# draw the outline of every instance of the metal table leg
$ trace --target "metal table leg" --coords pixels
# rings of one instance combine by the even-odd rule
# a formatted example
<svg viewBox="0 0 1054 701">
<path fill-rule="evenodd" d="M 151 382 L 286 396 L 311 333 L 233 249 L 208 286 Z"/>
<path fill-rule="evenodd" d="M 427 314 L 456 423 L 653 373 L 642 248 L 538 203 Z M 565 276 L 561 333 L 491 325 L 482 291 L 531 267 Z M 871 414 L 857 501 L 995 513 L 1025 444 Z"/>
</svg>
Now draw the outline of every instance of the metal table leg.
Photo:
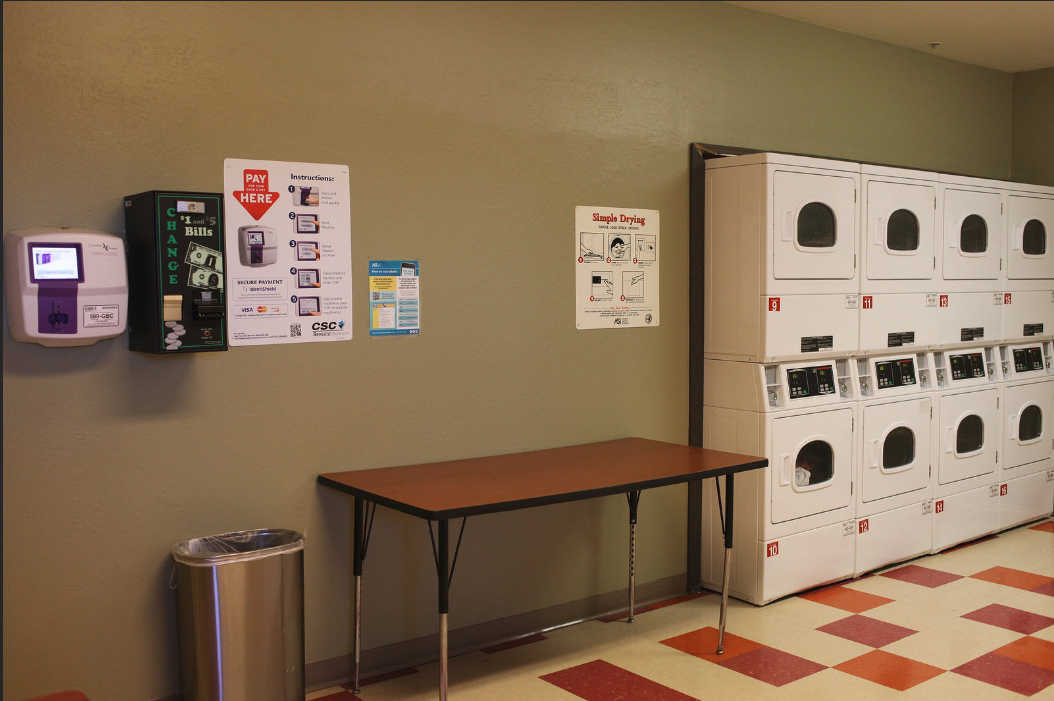
<svg viewBox="0 0 1054 701">
<path fill-rule="evenodd" d="M 734 493 L 734 474 L 727 474 L 725 478 L 725 508 L 724 539 L 725 549 L 723 571 L 723 581 L 721 599 L 718 646 L 716 652 L 718 654 L 723 654 L 723 645 L 727 614 L 727 610 L 730 582 L 731 559 L 733 543 L 733 515 Z"/>
<path fill-rule="evenodd" d="M 449 537 L 448 520 L 439 520 L 438 525 L 438 543 L 437 566 L 439 602 L 440 648 L 440 701 L 446 701 L 448 688 L 448 623 L 449 589 L 448 555 Z"/>
<path fill-rule="evenodd" d="M 637 521 L 637 510 L 641 492 L 633 492 L 627 493 L 627 498 L 629 505 L 629 583 L 628 590 L 629 594 L 627 623 L 634 623 L 635 592 L 635 529 Z"/>
<path fill-rule="evenodd" d="M 363 526 L 364 522 L 363 499 L 356 496 L 354 500 L 353 558 L 354 615 L 354 631 L 352 643 L 352 690 L 356 695 L 361 691 L 359 686 L 361 646 L 360 641 L 361 617 L 361 583 L 363 552 Z"/>
</svg>

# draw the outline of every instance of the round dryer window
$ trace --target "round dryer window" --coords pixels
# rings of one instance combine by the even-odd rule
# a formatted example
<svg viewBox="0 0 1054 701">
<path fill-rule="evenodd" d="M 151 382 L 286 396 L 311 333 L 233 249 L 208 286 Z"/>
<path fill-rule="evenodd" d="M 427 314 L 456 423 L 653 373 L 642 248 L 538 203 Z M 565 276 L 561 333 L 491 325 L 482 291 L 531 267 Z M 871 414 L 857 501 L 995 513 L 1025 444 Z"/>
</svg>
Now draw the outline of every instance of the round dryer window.
<svg viewBox="0 0 1054 701">
<path fill-rule="evenodd" d="M 914 462 L 915 456 L 915 435 L 909 428 L 901 426 L 894 429 L 887 435 L 883 444 L 883 458 L 882 467 L 887 470 L 904 467 Z"/>
<path fill-rule="evenodd" d="M 1018 430 L 1018 440 L 1023 443 L 1033 441 L 1039 439 L 1042 434 L 1042 412 L 1038 406 L 1034 405 L 1029 405 L 1022 412 L 1019 419 Z"/>
<path fill-rule="evenodd" d="M 835 213 L 826 205 L 816 202 L 812 202 L 802 207 L 798 215 L 797 226 L 797 242 L 799 246 L 807 248 L 833 248 L 837 240 Z"/>
<path fill-rule="evenodd" d="M 832 447 L 826 441 L 814 440 L 802 447 L 797 456 L 795 466 L 795 486 L 800 487 L 813 486 L 831 480 L 833 476 L 833 468 L 834 456 Z"/>
<path fill-rule="evenodd" d="M 979 215 L 973 214 L 966 217 L 962 222 L 960 234 L 960 250 L 965 253 L 983 253 L 987 251 L 987 226 L 985 220 Z"/>
<path fill-rule="evenodd" d="M 976 415 L 969 415 L 960 422 L 957 430 L 956 441 L 956 455 L 963 455 L 975 453 L 983 448 L 984 444 L 984 424 L 982 419 Z"/>
<path fill-rule="evenodd" d="M 1026 223 L 1024 228 L 1022 246 L 1023 252 L 1027 255 L 1044 255 L 1046 252 L 1046 234 L 1043 222 L 1033 219 Z"/>
<path fill-rule="evenodd" d="M 919 222 L 914 213 L 905 209 L 898 209 L 889 216 L 886 233 L 886 245 L 889 250 L 905 252 L 918 250 L 919 244 Z"/>
</svg>

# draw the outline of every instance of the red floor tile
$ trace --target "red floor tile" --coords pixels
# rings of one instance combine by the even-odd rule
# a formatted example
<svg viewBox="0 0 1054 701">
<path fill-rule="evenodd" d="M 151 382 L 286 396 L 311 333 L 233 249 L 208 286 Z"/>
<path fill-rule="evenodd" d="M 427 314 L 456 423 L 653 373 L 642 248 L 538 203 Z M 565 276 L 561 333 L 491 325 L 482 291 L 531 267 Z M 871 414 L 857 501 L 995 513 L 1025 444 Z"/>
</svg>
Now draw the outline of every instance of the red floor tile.
<svg viewBox="0 0 1054 701">
<path fill-rule="evenodd" d="M 699 701 L 692 697 L 602 660 L 601 659 L 542 676 L 540 678 L 579 697 L 588 701 Z"/>
<path fill-rule="evenodd" d="M 837 665 L 834 669 L 901 691 L 904 691 L 943 673 L 945 670 L 881 650 L 875 650 Z"/>
<path fill-rule="evenodd" d="M 660 643 L 683 652 L 714 663 L 719 663 L 741 654 L 762 647 L 762 644 L 731 634 L 726 630 L 724 641 L 724 650 L 721 655 L 715 654 L 718 640 L 718 629 L 711 627 L 701 629 L 660 641 Z"/>
<path fill-rule="evenodd" d="M 738 655 L 728 660 L 721 661 L 719 665 L 775 686 L 781 686 L 826 669 L 824 665 L 766 646 L 761 647 Z"/>
<path fill-rule="evenodd" d="M 961 616 L 965 618 L 1028 635 L 1054 625 L 1054 618 L 1051 618 L 998 604 L 993 604 Z"/>
<path fill-rule="evenodd" d="M 853 613 L 860 613 L 894 601 L 888 598 L 852 589 L 839 585 L 819 589 L 799 595 L 798 597 Z"/>
<path fill-rule="evenodd" d="M 1054 521 L 1046 521 L 1030 527 L 1029 529 L 1039 531 L 1045 532 L 1054 533 Z"/>
<path fill-rule="evenodd" d="M 950 671 L 996 686 L 1028 696 L 1033 695 L 1054 684 L 1054 671 L 1040 667 L 993 653 L 989 653 Z"/>
<path fill-rule="evenodd" d="M 942 553 L 951 553 L 975 545 L 993 540 L 998 536 L 994 535 L 988 535 L 977 539 L 960 544 L 942 551 Z"/>
<path fill-rule="evenodd" d="M 1020 589 L 1031 590 L 1051 583 L 1054 579 L 1044 576 L 1005 567 L 994 567 L 970 576 L 971 578 L 1004 585 Z"/>
<path fill-rule="evenodd" d="M 708 595 L 711 592 L 700 592 L 663 601 L 640 607 L 635 607 L 634 615 L 636 616 L 644 613 L 698 598 Z M 597 620 L 604 622 L 611 622 L 628 619 L 628 609 L 618 612 L 597 618 Z"/>
<path fill-rule="evenodd" d="M 1054 671 L 1054 642 L 1027 636 L 993 651 L 993 653 L 1006 657 Z"/>
<path fill-rule="evenodd" d="M 817 630 L 876 648 L 882 647 L 914 634 L 919 631 L 859 615 L 854 615 L 817 628 Z"/>
<path fill-rule="evenodd" d="M 908 565 L 880 574 L 882 576 L 931 588 L 939 587 L 962 578 L 962 576 L 915 565 Z"/>
<path fill-rule="evenodd" d="M 361 701 L 361 699 L 347 690 L 343 690 L 323 697 L 319 697 L 313 701 Z"/>
<path fill-rule="evenodd" d="M 418 669 L 410 667 L 385 673 L 362 678 L 360 680 L 360 688 L 374 684 L 418 673 Z M 346 690 L 351 690 L 351 684 L 345 684 L 341 686 Z"/>
<path fill-rule="evenodd" d="M 545 635 L 537 634 L 538 635 L 529 636 L 510 641 L 481 649 L 482 653 L 492 654 L 524 646 L 533 643 L 543 641 L 548 639 Z"/>
<path fill-rule="evenodd" d="M 1048 583 L 1035 588 L 1030 590 L 1032 592 L 1049 596 L 1054 596 L 1054 581 Z"/>
</svg>

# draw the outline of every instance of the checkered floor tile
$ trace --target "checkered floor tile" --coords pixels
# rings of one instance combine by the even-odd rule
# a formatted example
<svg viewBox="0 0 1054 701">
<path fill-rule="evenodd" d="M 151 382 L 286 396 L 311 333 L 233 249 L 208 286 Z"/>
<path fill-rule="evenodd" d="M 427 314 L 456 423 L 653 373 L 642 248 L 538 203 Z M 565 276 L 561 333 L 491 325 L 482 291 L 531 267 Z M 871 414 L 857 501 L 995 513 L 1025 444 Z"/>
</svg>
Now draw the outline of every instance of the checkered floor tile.
<svg viewBox="0 0 1054 701">
<path fill-rule="evenodd" d="M 998 701 L 1020 697 L 1054 700 L 1054 541 L 1054 520 L 1049 519 L 884 570 L 877 575 L 820 588 L 761 607 L 731 601 L 723 654 L 716 654 L 719 596 L 684 596 L 638 607 L 633 625 L 625 623 L 625 612 L 457 656 L 450 661 L 450 699 L 527 699 L 543 701 L 693 701 L 716 698 L 726 701 L 815 701 L 821 698 L 897 699 L 956 698 Z M 308 701 L 431 701 L 437 695 L 438 669 L 434 663 L 364 678 L 356 696 L 346 686 L 312 691 Z"/>
</svg>

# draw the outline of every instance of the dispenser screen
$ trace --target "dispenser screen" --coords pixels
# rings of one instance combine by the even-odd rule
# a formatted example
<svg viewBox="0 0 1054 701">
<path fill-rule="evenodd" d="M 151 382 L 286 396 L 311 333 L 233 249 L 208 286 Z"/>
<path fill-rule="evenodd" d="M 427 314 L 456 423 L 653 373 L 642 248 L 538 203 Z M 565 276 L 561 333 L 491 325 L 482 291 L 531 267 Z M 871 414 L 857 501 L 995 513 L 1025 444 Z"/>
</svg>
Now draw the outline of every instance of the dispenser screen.
<svg viewBox="0 0 1054 701">
<path fill-rule="evenodd" d="M 1031 371 L 1042 370 L 1044 366 L 1042 353 L 1040 347 L 1034 347 L 1025 349 L 1017 349 L 1013 350 L 1015 369 L 1018 372 L 1027 372 Z"/>
<path fill-rule="evenodd" d="M 248 241 L 249 245 L 264 245 L 264 235 L 262 231 L 249 231 L 247 233 Z"/>
<path fill-rule="evenodd" d="M 29 244 L 29 251 L 31 266 L 31 282 L 59 280 L 75 280 L 83 282 L 83 268 L 80 249 L 77 244 L 57 244 L 45 245 Z"/>
<path fill-rule="evenodd" d="M 914 361 L 910 359 L 901 359 L 903 360 L 878 362 L 875 366 L 878 388 L 883 389 L 893 387 L 910 386 L 916 384 L 916 377 L 914 367 Z"/>
<path fill-rule="evenodd" d="M 980 378 L 984 378 L 986 376 L 984 359 L 980 353 L 964 355 L 956 355 L 950 356 L 950 364 L 953 380 Z"/>
<path fill-rule="evenodd" d="M 812 367 L 787 370 L 790 399 L 794 399 L 835 393 L 835 380 L 832 366 Z"/>
</svg>

